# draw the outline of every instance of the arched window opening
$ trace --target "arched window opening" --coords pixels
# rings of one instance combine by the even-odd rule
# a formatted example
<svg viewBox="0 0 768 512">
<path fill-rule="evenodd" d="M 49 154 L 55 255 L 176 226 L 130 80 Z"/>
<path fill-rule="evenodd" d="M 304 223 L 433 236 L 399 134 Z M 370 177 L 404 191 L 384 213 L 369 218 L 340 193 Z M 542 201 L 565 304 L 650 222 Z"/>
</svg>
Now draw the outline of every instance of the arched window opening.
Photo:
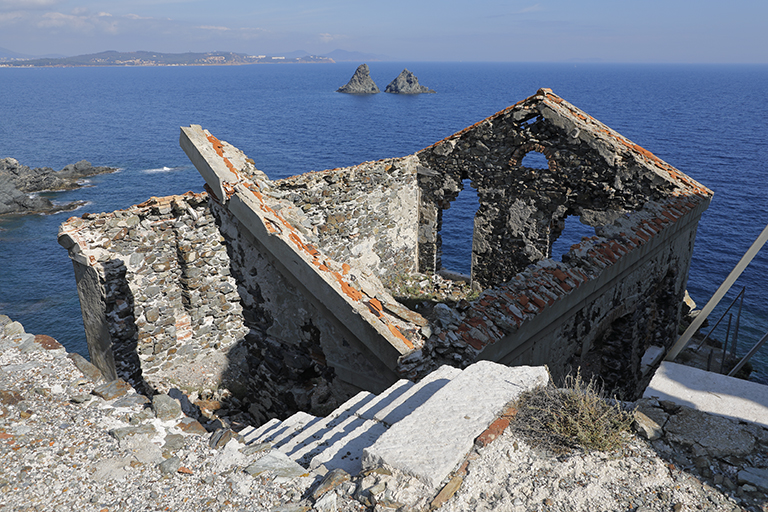
<svg viewBox="0 0 768 512">
<path fill-rule="evenodd" d="M 537 151 L 529 151 L 523 158 L 521 162 L 521 166 L 533 169 L 547 169 L 549 166 L 547 159 L 543 154 Z"/>
<path fill-rule="evenodd" d="M 442 242 L 441 249 L 441 261 L 444 269 L 470 276 L 472 261 L 472 250 L 474 226 L 474 218 L 479 206 L 477 191 L 472 187 L 469 179 L 462 180 L 463 188 L 456 199 L 451 203 L 450 208 L 442 211 L 442 225 L 440 234 Z"/>
<path fill-rule="evenodd" d="M 557 238 L 552 243 L 549 257 L 559 262 L 563 260 L 563 256 L 569 252 L 572 245 L 580 243 L 583 237 L 591 237 L 596 235 L 595 228 L 591 226 L 583 224 L 578 216 L 573 215 L 565 218 L 562 226 L 562 230 Z M 553 235 L 556 235 L 557 227 L 553 226 Z"/>
</svg>

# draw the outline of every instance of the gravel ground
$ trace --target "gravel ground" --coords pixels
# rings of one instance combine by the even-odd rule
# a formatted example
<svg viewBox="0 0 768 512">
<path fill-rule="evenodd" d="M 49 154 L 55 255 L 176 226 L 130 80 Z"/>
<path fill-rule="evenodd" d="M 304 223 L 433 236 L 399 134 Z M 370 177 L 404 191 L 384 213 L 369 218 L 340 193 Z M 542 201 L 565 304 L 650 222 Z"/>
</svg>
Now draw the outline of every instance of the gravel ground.
<svg viewBox="0 0 768 512">
<path fill-rule="evenodd" d="M 397 501 L 420 487 L 407 479 L 384 471 L 343 481 L 323 495 L 311 495 L 323 476 L 317 472 L 290 478 L 272 470 L 254 476 L 244 470 L 267 452 L 250 452 L 235 440 L 215 448 L 210 445 L 211 436 L 201 425 L 180 414 L 169 419 L 132 390 L 113 398 L 76 366 L 64 349 L 49 337 L 25 334 L 22 325 L 0 316 L 0 511 L 96 511 L 100 512 L 154 510 L 191 511 L 245 511 L 260 510 L 290 512 L 313 510 L 352 512 L 410 510 Z M 507 429 L 496 441 L 471 453 L 466 475 L 458 492 L 441 507 L 440 511 L 666 511 L 703 510 L 722 511 L 743 510 L 768 511 L 768 504 L 726 495 L 658 456 L 649 442 L 634 435 L 628 445 L 617 452 L 556 455 L 532 448 Z"/>
<path fill-rule="evenodd" d="M 633 511 L 638 512 L 700 510 L 723 511 L 737 511 L 744 510 L 737 502 L 659 457 L 647 441 L 634 436 L 623 449 L 608 453 L 576 451 L 566 455 L 557 455 L 532 448 L 509 430 L 487 447 L 477 451 L 478 458 L 470 462 L 467 475 L 459 492 L 439 510 L 443 512 L 475 510 L 526 512 L 531 511 Z"/>
</svg>

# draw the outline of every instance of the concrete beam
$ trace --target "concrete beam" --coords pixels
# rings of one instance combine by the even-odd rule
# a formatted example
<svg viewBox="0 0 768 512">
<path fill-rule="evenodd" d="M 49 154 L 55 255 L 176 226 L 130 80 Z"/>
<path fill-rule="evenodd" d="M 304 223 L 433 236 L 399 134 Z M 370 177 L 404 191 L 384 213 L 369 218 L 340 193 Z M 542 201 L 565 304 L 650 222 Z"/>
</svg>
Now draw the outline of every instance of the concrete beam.
<svg viewBox="0 0 768 512">
<path fill-rule="evenodd" d="M 245 184 L 227 165 L 232 159 L 217 154 L 212 143 L 198 124 L 181 128 L 180 145 L 211 188 L 221 194 L 220 199 L 228 209 L 269 254 L 270 259 L 278 261 L 292 279 L 297 282 L 363 345 L 389 369 L 394 370 L 401 355 L 408 353 L 411 349 L 371 312 L 365 303 L 347 294 L 338 276 L 329 270 L 325 264 L 319 265 L 318 261 L 327 263 L 329 259 L 315 251 L 314 256 L 304 249 L 306 242 L 299 231 L 295 230 L 269 207 L 270 197 L 251 188 L 255 184 Z M 230 192 L 228 198 L 225 188 Z"/>
</svg>

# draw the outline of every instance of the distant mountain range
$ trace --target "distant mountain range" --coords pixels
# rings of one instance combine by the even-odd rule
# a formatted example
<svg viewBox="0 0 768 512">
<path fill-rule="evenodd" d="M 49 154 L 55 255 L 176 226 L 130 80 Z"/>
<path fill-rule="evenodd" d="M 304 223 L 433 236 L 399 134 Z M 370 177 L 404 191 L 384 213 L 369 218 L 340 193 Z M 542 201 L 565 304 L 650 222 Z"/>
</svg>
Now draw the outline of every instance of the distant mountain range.
<svg viewBox="0 0 768 512">
<path fill-rule="evenodd" d="M 107 51 L 98 53 L 68 57 L 54 56 L 36 57 L 20 54 L 0 47 L 0 66 L 7 67 L 65 67 L 88 66 L 188 66 L 211 65 L 232 65 L 262 63 L 331 63 L 339 61 L 387 60 L 385 56 L 340 50 L 336 50 L 326 55 L 313 55 L 301 50 L 278 55 L 250 55 L 231 52 L 183 53 L 168 53 L 144 51 L 128 52 Z"/>
<path fill-rule="evenodd" d="M 0 63 L 9 60 L 21 60 L 41 58 L 58 58 L 65 57 L 65 55 L 56 54 L 44 55 L 29 55 L 20 53 L 10 50 L 6 48 L 0 47 Z"/>
</svg>

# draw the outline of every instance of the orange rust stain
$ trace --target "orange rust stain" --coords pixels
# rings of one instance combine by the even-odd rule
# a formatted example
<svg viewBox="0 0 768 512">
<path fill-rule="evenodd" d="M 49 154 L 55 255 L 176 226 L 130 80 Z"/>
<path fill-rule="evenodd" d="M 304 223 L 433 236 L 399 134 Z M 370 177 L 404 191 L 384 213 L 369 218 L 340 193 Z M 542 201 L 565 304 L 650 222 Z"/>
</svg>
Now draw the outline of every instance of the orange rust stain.
<svg viewBox="0 0 768 512">
<path fill-rule="evenodd" d="M 380 312 L 384 309 L 381 303 L 378 299 L 374 298 L 370 299 L 369 303 L 376 311 Z"/>
<path fill-rule="evenodd" d="M 332 274 L 337 280 L 340 285 L 342 290 L 345 294 L 351 298 L 356 301 L 360 301 L 362 298 L 362 293 L 351 286 L 346 282 L 338 272 L 332 272 Z"/>
<path fill-rule="evenodd" d="M 345 263 L 343 264 L 342 265 L 342 274 L 345 275 L 351 270 L 351 266 L 349 264 Z"/>
<path fill-rule="evenodd" d="M 215 151 L 217 155 L 221 157 L 227 166 L 239 179 L 239 175 L 231 162 L 224 156 L 223 149 L 223 144 L 216 137 L 212 135 L 207 136 L 208 141 L 212 144 Z"/>
<path fill-rule="evenodd" d="M 299 248 L 303 250 L 306 250 L 306 248 L 301 240 L 296 234 L 297 233 L 290 233 L 289 235 L 289 239 L 294 242 L 297 246 Z"/>
<path fill-rule="evenodd" d="M 395 326 L 388 322 L 387 321 L 387 326 L 392 334 L 399 339 L 405 343 L 408 348 L 413 349 L 414 347 L 410 340 L 407 339 Z"/>
</svg>

